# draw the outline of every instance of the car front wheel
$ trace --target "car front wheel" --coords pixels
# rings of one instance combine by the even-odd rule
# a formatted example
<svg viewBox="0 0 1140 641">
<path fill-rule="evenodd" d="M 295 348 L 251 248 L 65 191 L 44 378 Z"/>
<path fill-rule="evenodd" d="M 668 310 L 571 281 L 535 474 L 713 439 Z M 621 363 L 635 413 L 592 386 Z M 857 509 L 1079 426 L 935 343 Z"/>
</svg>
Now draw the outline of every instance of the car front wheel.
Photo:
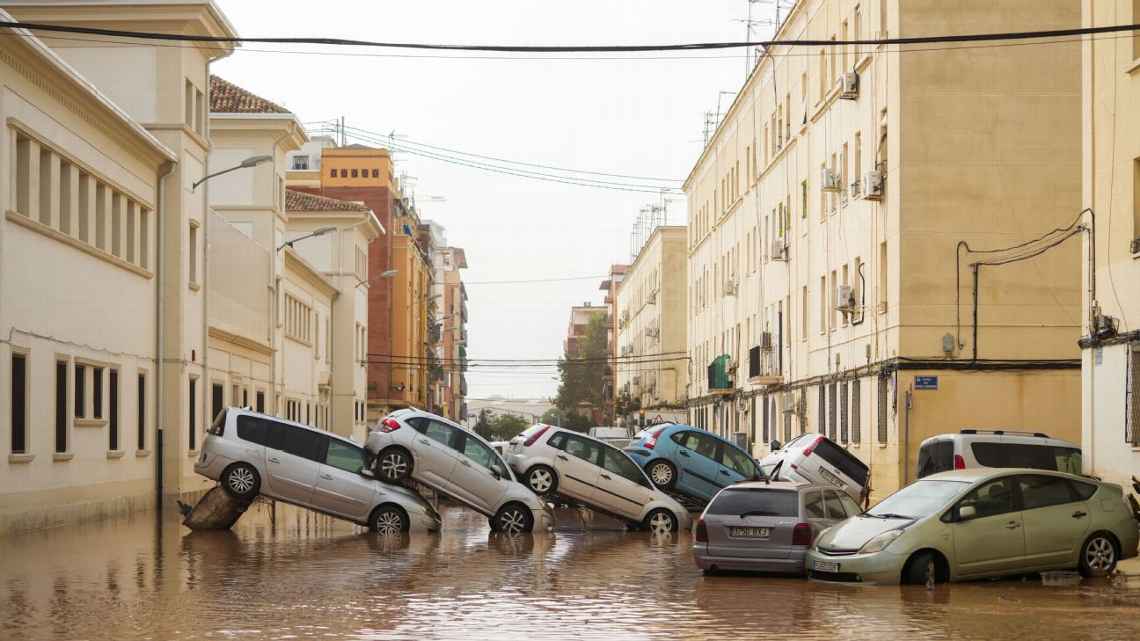
<svg viewBox="0 0 1140 641">
<path fill-rule="evenodd" d="M 401 509 L 393 505 L 381 505 L 374 510 L 369 520 L 369 527 L 374 532 L 383 535 L 391 535 L 403 533 L 410 529 L 410 519 Z"/>
<path fill-rule="evenodd" d="M 657 460 L 652 462 L 647 466 L 646 471 L 651 480 L 655 486 L 661 489 L 667 489 L 672 488 L 676 480 L 677 475 L 675 467 L 667 461 L 663 460 Z"/>
<path fill-rule="evenodd" d="M 518 503 L 507 503 L 492 518 L 492 530 L 512 535 L 531 532 L 533 528 L 534 518 L 529 508 Z"/>
<path fill-rule="evenodd" d="M 543 495 L 553 493 L 557 488 L 557 478 L 553 469 L 544 465 L 536 465 L 527 472 L 526 479 L 528 487 L 534 492 L 539 495 Z"/>
<path fill-rule="evenodd" d="M 260 479 L 257 470 L 251 465 L 247 463 L 235 463 L 226 469 L 222 476 L 222 484 L 228 494 L 237 499 L 251 500 L 259 493 Z"/>
<path fill-rule="evenodd" d="M 646 517 L 643 523 L 644 527 L 654 534 L 668 534 L 675 533 L 678 529 L 678 522 L 676 516 L 668 510 L 663 508 L 658 508 L 649 513 Z"/>
<path fill-rule="evenodd" d="M 1100 532 L 1089 537 L 1081 548 L 1079 571 L 1084 577 L 1102 577 L 1108 575 L 1115 569 L 1117 562 L 1117 553 L 1114 541 L 1106 533 Z"/>
<path fill-rule="evenodd" d="M 384 481 L 395 483 L 407 479 L 410 475 L 412 464 L 411 457 L 407 451 L 399 447 L 390 447 L 380 453 L 377 458 L 376 467 L 377 476 Z"/>
</svg>

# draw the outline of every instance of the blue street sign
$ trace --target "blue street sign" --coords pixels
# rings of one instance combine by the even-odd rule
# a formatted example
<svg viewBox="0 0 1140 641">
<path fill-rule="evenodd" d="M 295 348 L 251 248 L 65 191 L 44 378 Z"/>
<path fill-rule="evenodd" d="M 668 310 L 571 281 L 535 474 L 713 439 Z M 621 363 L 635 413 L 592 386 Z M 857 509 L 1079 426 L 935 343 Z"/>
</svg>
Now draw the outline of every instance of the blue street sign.
<svg viewBox="0 0 1140 641">
<path fill-rule="evenodd" d="M 914 385 L 916 390 L 937 390 L 939 381 L 937 376 L 916 376 L 914 380 Z"/>
</svg>

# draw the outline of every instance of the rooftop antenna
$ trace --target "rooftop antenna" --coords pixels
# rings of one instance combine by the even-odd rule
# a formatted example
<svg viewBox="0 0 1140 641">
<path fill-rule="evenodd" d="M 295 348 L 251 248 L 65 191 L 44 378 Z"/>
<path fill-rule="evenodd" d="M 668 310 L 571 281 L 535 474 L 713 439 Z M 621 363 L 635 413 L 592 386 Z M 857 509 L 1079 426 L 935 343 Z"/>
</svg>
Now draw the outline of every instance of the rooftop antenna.
<svg viewBox="0 0 1140 641">
<path fill-rule="evenodd" d="M 755 28 L 756 25 L 774 25 L 775 21 L 768 19 L 754 18 L 753 11 L 753 5 L 760 4 L 777 4 L 777 12 L 778 10 L 778 0 L 746 0 L 747 6 L 747 18 L 743 19 L 735 19 L 734 22 L 744 23 L 746 27 L 746 42 L 754 42 Z M 746 47 L 745 52 L 745 60 L 746 64 L 745 77 L 749 75 L 755 63 L 754 55 L 756 50 L 752 47 Z"/>
</svg>

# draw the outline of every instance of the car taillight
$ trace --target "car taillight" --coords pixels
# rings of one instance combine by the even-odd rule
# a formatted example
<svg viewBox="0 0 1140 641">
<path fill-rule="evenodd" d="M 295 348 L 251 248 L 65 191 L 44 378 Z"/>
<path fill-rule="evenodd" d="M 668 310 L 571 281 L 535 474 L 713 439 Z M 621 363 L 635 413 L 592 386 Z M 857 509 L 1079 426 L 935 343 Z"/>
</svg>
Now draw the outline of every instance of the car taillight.
<svg viewBox="0 0 1140 641">
<path fill-rule="evenodd" d="M 523 444 L 524 446 L 528 447 L 532 445 L 548 430 L 550 426 L 546 425 L 526 439 Z"/>
<path fill-rule="evenodd" d="M 389 417 L 383 420 L 380 427 L 380 431 L 385 433 L 389 433 L 394 431 L 400 429 L 401 425 L 396 419 Z"/>
<path fill-rule="evenodd" d="M 643 445 L 646 449 L 654 449 L 659 435 L 664 431 L 664 427 L 658 429 L 647 431 L 647 437 Z"/>
<path fill-rule="evenodd" d="M 954 469 L 958 470 L 962 469 L 966 469 L 966 465 L 963 457 L 958 454 L 954 454 Z"/>
<path fill-rule="evenodd" d="M 805 522 L 795 524 L 793 531 L 792 544 L 798 546 L 810 546 L 813 541 L 813 532 L 810 524 Z"/>
<path fill-rule="evenodd" d="M 700 543 L 708 543 L 708 532 L 706 524 L 701 516 L 698 520 L 695 532 L 695 542 Z"/>
<path fill-rule="evenodd" d="M 819 436 L 813 443 L 805 448 L 803 452 L 803 456 L 807 457 L 811 455 L 814 449 L 824 438 L 823 436 Z"/>
</svg>

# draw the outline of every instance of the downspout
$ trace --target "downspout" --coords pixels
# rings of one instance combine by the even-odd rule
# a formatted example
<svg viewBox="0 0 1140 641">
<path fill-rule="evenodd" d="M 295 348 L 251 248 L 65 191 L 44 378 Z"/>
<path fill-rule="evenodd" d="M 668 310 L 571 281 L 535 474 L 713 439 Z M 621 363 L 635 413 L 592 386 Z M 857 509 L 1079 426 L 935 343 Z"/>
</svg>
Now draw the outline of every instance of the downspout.
<svg viewBox="0 0 1140 641">
<path fill-rule="evenodd" d="M 909 484 L 909 437 L 910 415 L 912 404 L 912 397 L 911 390 L 907 389 L 904 396 L 904 422 L 903 445 L 903 450 L 901 457 L 903 468 L 903 481 L 902 486 Z"/>
<path fill-rule="evenodd" d="M 164 206 L 164 181 L 173 172 L 176 165 L 175 161 L 166 161 L 157 172 L 155 207 L 156 212 L 155 273 L 155 317 L 156 321 L 154 395 L 154 413 L 156 426 L 154 447 L 155 465 L 156 511 L 160 512 L 163 503 L 164 453 L 164 429 L 162 425 L 163 377 L 163 344 L 165 336 L 163 306 L 163 252 L 165 211 Z"/>
<path fill-rule="evenodd" d="M 979 277 L 980 265 L 976 263 L 973 266 L 973 296 L 972 349 L 972 359 L 975 363 L 978 358 L 978 312 L 979 284 Z"/>
</svg>

